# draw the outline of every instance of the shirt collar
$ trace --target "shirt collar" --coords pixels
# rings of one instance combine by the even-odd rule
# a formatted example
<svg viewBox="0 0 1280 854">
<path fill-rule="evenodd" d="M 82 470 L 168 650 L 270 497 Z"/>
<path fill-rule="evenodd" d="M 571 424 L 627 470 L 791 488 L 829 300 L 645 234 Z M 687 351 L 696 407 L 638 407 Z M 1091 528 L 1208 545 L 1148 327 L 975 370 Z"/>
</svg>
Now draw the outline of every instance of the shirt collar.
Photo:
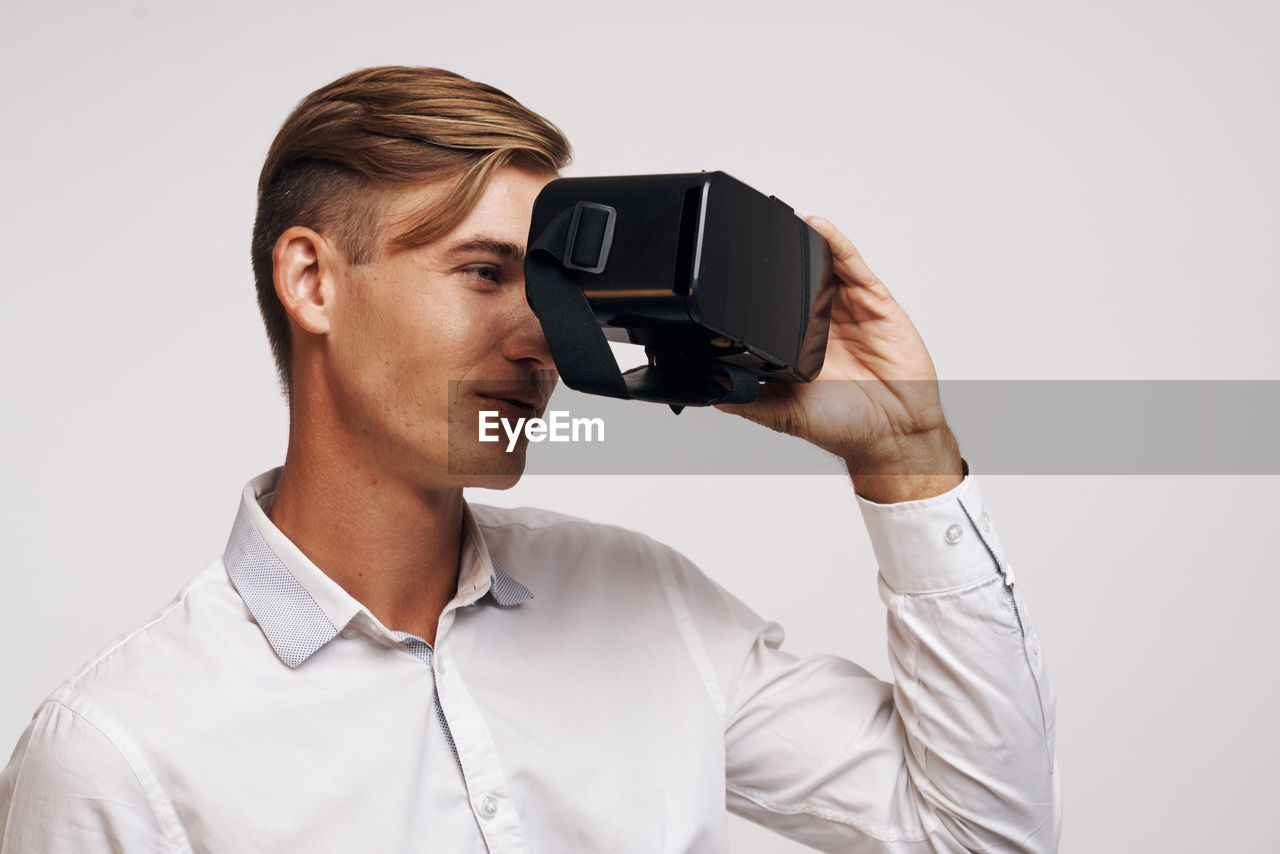
<svg viewBox="0 0 1280 854">
<path fill-rule="evenodd" d="M 242 499 L 223 558 L 231 580 L 278 656 L 290 667 L 298 667 L 357 616 L 388 637 L 395 637 L 368 610 L 314 564 L 267 518 L 282 469 L 278 467 L 251 480 L 243 489 Z M 458 588 L 454 601 L 458 606 L 474 604 L 486 597 L 501 607 L 515 606 L 533 597 L 533 593 L 509 575 L 489 553 L 475 518 L 464 500 L 464 531 Z"/>
</svg>

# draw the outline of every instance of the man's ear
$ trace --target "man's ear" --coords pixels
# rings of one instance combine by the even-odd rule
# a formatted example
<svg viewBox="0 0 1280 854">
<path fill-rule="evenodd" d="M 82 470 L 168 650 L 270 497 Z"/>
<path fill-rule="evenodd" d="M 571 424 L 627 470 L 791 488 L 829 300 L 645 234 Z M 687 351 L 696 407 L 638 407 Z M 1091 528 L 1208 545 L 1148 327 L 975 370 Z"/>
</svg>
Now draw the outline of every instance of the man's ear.
<svg viewBox="0 0 1280 854">
<path fill-rule="evenodd" d="M 335 277 L 340 259 L 335 249 L 322 235 L 309 228 L 295 225 L 283 232 L 276 241 L 272 253 L 274 286 L 278 297 L 292 321 L 307 332 L 321 335 L 329 333 L 335 293 Z"/>
</svg>

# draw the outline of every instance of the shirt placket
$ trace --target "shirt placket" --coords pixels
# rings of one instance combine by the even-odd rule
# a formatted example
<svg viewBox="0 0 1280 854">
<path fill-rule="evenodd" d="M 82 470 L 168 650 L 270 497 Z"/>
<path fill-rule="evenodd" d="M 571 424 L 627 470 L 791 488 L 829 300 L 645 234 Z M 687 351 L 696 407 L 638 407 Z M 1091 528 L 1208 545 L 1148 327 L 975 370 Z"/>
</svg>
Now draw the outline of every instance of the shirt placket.
<svg viewBox="0 0 1280 854">
<path fill-rule="evenodd" d="M 435 649 L 429 652 L 433 673 L 437 711 L 461 769 L 470 804 L 490 854 L 528 854 L 529 851 L 497 748 L 486 723 L 447 650 L 445 642 L 459 607 L 478 607 L 472 603 L 455 601 L 445 608 L 438 624 Z"/>
<path fill-rule="evenodd" d="M 431 674 L 433 686 L 433 698 L 434 714 L 457 764 L 460 770 L 462 770 L 457 748 L 441 704 L 435 668 L 433 666 L 434 651 L 431 645 L 421 638 L 411 634 L 397 631 L 392 633 L 405 649 L 425 664 Z"/>
</svg>

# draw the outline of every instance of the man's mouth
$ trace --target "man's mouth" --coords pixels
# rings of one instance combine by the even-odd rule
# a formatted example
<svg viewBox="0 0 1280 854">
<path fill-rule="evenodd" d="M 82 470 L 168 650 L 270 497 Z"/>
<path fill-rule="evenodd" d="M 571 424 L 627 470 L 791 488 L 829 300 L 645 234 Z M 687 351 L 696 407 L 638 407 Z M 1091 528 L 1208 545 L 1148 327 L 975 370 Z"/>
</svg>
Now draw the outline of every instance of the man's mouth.
<svg viewBox="0 0 1280 854">
<path fill-rule="evenodd" d="M 491 402 L 500 407 L 503 405 L 529 411 L 523 417 L 533 416 L 542 411 L 546 403 L 546 395 L 534 387 L 508 387 L 506 388 L 491 388 L 475 392 L 476 396 L 483 402 Z"/>
</svg>

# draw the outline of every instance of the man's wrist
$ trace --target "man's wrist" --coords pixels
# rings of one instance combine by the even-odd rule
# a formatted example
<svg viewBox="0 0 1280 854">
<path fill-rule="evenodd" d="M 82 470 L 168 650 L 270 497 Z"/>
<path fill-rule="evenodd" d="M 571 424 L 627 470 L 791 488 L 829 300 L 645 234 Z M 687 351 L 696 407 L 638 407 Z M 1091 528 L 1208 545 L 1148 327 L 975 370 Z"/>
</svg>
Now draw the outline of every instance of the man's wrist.
<svg viewBox="0 0 1280 854">
<path fill-rule="evenodd" d="M 846 466 L 857 494 L 868 501 L 885 504 L 924 499 L 943 494 L 959 485 L 967 474 L 967 466 L 960 454 L 958 444 L 950 429 L 944 426 L 931 434 L 896 443 L 892 449 L 864 456 L 845 458 Z"/>
</svg>

